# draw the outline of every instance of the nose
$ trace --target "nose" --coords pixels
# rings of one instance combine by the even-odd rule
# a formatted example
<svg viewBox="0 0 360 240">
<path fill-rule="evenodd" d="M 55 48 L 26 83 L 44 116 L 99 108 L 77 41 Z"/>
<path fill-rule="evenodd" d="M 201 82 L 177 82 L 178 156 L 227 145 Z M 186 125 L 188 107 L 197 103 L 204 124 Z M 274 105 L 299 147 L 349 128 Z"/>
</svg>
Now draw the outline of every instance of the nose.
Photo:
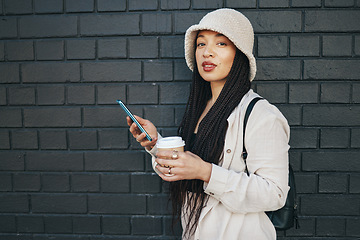
<svg viewBox="0 0 360 240">
<path fill-rule="evenodd" d="M 207 58 L 208 57 L 213 57 L 214 55 L 213 49 L 212 49 L 208 44 L 204 50 L 203 55 L 203 56 Z"/>
</svg>

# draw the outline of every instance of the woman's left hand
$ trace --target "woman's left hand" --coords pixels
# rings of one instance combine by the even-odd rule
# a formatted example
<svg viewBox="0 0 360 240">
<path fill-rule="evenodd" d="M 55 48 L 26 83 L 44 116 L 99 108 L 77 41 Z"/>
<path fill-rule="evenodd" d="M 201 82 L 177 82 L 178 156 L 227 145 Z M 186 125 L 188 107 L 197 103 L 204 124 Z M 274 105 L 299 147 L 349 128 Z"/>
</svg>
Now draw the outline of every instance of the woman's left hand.
<svg viewBox="0 0 360 240">
<path fill-rule="evenodd" d="M 163 180 L 168 181 L 175 181 L 187 179 L 199 179 L 205 182 L 209 182 L 211 174 L 212 166 L 210 163 L 206 162 L 196 155 L 188 151 L 184 152 L 172 151 L 158 151 L 156 160 L 157 164 L 156 167 L 162 174 L 159 175 Z"/>
</svg>

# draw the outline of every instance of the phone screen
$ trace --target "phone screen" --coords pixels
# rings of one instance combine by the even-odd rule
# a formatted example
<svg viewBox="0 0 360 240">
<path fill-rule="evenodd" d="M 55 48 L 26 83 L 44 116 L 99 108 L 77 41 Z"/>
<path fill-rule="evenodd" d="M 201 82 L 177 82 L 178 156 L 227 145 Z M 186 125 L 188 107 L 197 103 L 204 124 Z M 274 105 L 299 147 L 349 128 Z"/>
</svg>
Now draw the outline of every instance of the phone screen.
<svg viewBox="0 0 360 240">
<path fill-rule="evenodd" d="M 143 131 L 146 135 L 146 138 L 150 141 L 152 141 L 152 138 L 150 136 L 141 125 L 136 119 L 132 113 L 130 111 L 124 104 L 121 100 L 117 100 L 117 101 L 122 108 L 135 124 L 136 124 L 142 133 Z"/>
</svg>

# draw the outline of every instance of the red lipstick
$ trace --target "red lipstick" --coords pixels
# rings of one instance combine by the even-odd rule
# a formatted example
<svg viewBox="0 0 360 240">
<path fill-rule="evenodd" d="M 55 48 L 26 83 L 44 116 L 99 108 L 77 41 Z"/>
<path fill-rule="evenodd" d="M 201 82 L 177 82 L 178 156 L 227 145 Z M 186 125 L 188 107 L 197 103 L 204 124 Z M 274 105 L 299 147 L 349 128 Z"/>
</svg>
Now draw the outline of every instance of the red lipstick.
<svg viewBox="0 0 360 240">
<path fill-rule="evenodd" d="M 207 72 L 212 71 L 217 65 L 213 63 L 208 61 L 204 61 L 202 64 L 203 70 Z"/>
</svg>

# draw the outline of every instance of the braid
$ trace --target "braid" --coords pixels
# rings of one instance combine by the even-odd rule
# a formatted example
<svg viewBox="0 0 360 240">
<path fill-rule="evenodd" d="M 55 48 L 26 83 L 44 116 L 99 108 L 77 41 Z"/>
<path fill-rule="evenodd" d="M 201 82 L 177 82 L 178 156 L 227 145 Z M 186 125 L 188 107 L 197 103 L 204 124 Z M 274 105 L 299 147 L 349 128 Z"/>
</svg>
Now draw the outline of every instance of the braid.
<svg viewBox="0 0 360 240">
<path fill-rule="evenodd" d="M 200 123 L 193 146 L 185 146 L 185 150 L 188 150 L 210 163 L 218 164 L 222 154 L 225 140 L 225 136 L 228 126 L 227 119 L 240 102 L 243 97 L 249 90 L 251 86 L 249 79 L 249 63 L 248 59 L 238 48 L 226 82 L 218 98 L 212 107 Z M 189 214 L 189 220 L 185 229 L 185 233 L 189 234 L 195 231 L 202 209 L 208 199 L 203 190 L 203 185 L 201 180 L 183 180 L 170 183 L 170 197 L 172 201 L 174 220 L 180 218 L 182 208 L 187 202 L 185 211 Z M 190 142 L 199 119 L 206 106 L 207 102 L 212 97 L 210 83 L 202 79 L 195 64 L 193 76 L 192 88 L 190 94 L 183 120 L 179 128 L 179 135 L 188 143 Z M 186 194 L 190 188 L 195 194 Z"/>
</svg>

